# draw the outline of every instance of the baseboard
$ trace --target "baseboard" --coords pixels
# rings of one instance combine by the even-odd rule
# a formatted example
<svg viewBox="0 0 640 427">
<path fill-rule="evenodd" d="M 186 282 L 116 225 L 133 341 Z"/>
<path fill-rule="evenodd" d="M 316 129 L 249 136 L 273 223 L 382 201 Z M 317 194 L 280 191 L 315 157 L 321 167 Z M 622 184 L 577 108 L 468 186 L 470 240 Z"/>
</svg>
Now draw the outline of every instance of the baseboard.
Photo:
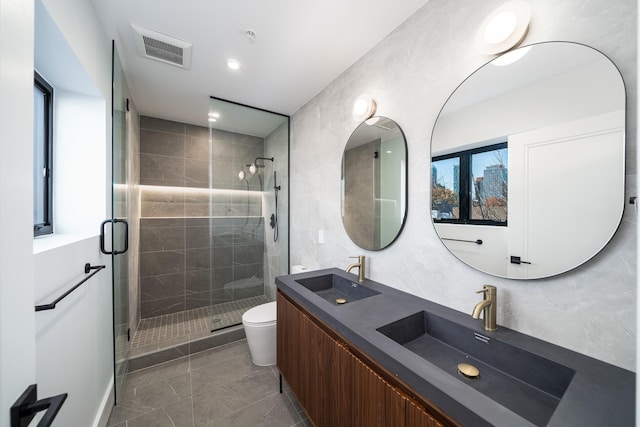
<svg viewBox="0 0 640 427">
<path fill-rule="evenodd" d="M 114 395 L 114 379 L 112 375 L 108 386 L 102 399 L 95 418 L 93 423 L 93 427 L 106 427 L 113 408 L 115 404 Z"/>
</svg>

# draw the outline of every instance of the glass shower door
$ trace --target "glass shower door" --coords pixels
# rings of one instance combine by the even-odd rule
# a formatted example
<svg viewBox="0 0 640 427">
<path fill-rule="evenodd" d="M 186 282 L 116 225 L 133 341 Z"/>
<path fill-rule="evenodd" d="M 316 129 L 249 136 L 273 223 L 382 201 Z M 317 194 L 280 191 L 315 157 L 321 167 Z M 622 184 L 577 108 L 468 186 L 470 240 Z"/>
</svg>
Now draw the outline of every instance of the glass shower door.
<svg viewBox="0 0 640 427">
<path fill-rule="evenodd" d="M 113 311 L 114 333 L 114 374 L 116 403 L 118 403 L 125 377 L 129 346 L 129 270 L 128 237 L 129 187 L 127 177 L 128 166 L 126 117 L 127 113 L 127 102 L 126 97 L 127 91 L 122 68 L 114 44 L 112 52 L 112 82 L 113 86 L 112 93 L 112 212 L 111 226 L 112 246 L 111 250 L 113 273 Z"/>
</svg>

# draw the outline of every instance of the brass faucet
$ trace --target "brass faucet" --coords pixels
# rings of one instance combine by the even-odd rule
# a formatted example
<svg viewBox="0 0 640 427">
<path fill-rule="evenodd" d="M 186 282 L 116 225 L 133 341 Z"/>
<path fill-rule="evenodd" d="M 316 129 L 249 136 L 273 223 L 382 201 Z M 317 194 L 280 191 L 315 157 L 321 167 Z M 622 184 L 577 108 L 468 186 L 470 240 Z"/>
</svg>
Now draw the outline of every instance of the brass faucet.
<svg viewBox="0 0 640 427">
<path fill-rule="evenodd" d="M 351 256 L 348 258 L 357 258 L 359 262 L 350 264 L 346 269 L 346 272 L 350 272 L 350 270 L 356 267 L 360 268 L 359 269 L 358 280 L 360 282 L 364 282 L 365 280 L 365 258 L 364 254 L 359 256 Z"/>
<path fill-rule="evenodd" d="M 490 285 L 484 285 L 482 290 L 475 292 L 484 294 L 483 301 L 476 304 L 471 315 L 473 319 L 479 319 L 481 312 L 484 311 L 483 322 L 485 330 L 494 331 L 497 329 L 496 322 L 497 287 Z"/>
</svg>

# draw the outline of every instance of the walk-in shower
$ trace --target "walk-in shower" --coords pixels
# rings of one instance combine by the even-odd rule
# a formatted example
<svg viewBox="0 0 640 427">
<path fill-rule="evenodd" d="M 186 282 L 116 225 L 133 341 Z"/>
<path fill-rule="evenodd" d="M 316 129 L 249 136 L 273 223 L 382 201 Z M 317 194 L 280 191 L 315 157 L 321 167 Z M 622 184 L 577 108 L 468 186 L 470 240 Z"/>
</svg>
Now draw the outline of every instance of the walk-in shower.
<svg viewBox="0 0 640 427">
<path fill-rule="evenodd" d="M 204 123 L 195 118 L 191 124 L 144 116 L 140 119 L 140 180 L 141 202 L 140 239 L 140 321 L 131 346 L 132 358 L 160 360 L 210 347 L 224 332 L 241 334 L 241 315 L 249 308 L 275 299 L 275 276 L 287 273 L 289 261 L 288 210 L 289 117 L 215 98 L 211 98 L 208 112 L 203 111 Z"/>
</svg>

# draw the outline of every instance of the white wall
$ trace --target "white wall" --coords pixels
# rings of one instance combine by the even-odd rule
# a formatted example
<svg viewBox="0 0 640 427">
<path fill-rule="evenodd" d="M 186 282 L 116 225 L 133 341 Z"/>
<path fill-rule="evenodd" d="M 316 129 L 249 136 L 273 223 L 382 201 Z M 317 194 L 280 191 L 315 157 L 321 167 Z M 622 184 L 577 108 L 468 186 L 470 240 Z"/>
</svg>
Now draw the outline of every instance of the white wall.
<svg viewBox="0 0 640 427">
<path fill-rule="evenodd" d="M 54 426 L 96 426 L 102 414 L 102 405 L 106 404 L 111 387 L 113 371 L 111 272 L 110 268 L 99 272 L 58 304 L 55 309 L 36 313 L 36 333 L 37 377 L 39 393 L 42 397 L 68 392 L 68 397 L 55 421 Z M 37 304 L 50 302 L 84 277 L 83 264 L 102 265 L 111 261 L 96 250 L 99 244 L 99 238 L 95 236 L 39 253 L 35 257 L 35 300 Z"/>
<path fill-rule="evenodd" d="M 55 310 L 36 313 L 36 361 L 38 386 L 43 396 L 65 392 L 69 395 L 53 425 L 58 426 L 82 426 L 105 425 L 112 405 L 113 367 L 111 273 L 110 258 L 100 254 L 98 235 L 101 221 L 110 216 L 111 150 L 111 41 L 105 37 L 90 3 L 83 0 L 41 0 L 35 0 L 39 15 L 36 27 L 36 61 L 38 68 L 56 89 L 57 101 L 54 159 L 54 175 L 58 181 L 54 188 L 54 235 L 34 240 L 35 266 L 35 303 L 48 302 L 68 289 L 85 276 L 83 269 L 85 263 L 107 265 L 107 269 L 100 272 L 61 302 Z"/>
<path fill-rule="evenodd" d="M 474 51 L 474 35 L 484 19 L 503 0 L 431 0 L 421 9 L 292 116 L 291 143 L 291 263 L 317 268 L 348 266 L 348 255 L 365 254 L 368 258 L 367 277 L 469 314 L 478 298 L 475 292 L 486 283 L 498 286 L 498 323 L 622 367 L 635 371 L 636 255 L 637 211 L 627 204 L 620 228 L 609 245 L 597 256 L 585 265 L 564 275 L 536 281 L 519 281 L 497 278 L 474 270 L 457 260 L 438 239 L 430 219 L 430 137 L 436 117 L 452 91 L 472 72 L 490 59 Z M 351 117 L 351 106 L 359 94 L 369 92 L 377 101 L 379 115 L 394 119 L 404 131 L 408 145 L 409 194 L 407 223 L 398 240 L 381 252 L 369 252 L 356 247 L 348 238 L 341 223 L 340 208 L 340 165 L 344 145 L 357 124 Z M 532 24 L 524 43 L 559 40 L 584 43 L 606 53 L 620 69 L 626 84 L 627 97 L 627 196 L 635 195 L 636 169 L 636 10 L 636 1 L 578 0 L 531 0 Z M 325 230 L 325 244 L 317 243 L 318 230 Z"/>
<path fill-rule="evenodd" d="M 9 425 L 9 408 L 28 386 L 36 382 L 35 367 L 35 321 L 33 307 L 33 257 L 32 250 L 33 228 L 33 148 L 33 48 L 33 1 L 0 0 L 0 237 L 0 425 Z"/>
<path fill-rule="evenodd" d="M 106 124 L 104 117 L 106 106 L 106 99 L 62 90 L 56 90 L 54 110 L 56 116 L 54 132 L 55 149 L 54 164 L 58 166 L 54 170 L 54 217 L 56 234 L 79 234 L 85 236 L 95 235 L 101 222 L 105 219 L 107 194 L 103 184 L 107 171 L 105 160 L 105 146 Z"/>
<path fill-rule="evenodd" d="M 102 26 L 98 19 L 90 2 L 83 0 L 41 0 L 77 58 L 91 82 L 96 88 L 98 93 L 110 101 L 111 87 L 111 40 L 106 37 L 102 30 Z M 108 117 L 112 113 L 109 108 Z"/>
</svg>

